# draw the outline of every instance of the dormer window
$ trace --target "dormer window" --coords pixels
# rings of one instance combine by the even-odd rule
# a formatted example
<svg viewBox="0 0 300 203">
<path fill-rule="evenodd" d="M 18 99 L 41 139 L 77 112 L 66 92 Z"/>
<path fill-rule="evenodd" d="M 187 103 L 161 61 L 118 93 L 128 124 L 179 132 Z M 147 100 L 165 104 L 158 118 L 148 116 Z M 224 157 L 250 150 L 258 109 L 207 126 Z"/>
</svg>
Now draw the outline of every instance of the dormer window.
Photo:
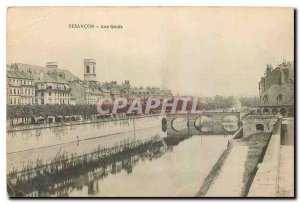
<svg viewBox="0 0 300 203">
<path fill-rule="evenodd" d="M 281 95 L 280 93 L 277 97 L 278 102 L 279 101 L 282 101 L 283 97 L 282 93 Z"/>
<path fill-rule="evenodd" d="M 264 103 L 268 102 L 268 95 L 264 95 L 263 98 Z"/>
</svg>

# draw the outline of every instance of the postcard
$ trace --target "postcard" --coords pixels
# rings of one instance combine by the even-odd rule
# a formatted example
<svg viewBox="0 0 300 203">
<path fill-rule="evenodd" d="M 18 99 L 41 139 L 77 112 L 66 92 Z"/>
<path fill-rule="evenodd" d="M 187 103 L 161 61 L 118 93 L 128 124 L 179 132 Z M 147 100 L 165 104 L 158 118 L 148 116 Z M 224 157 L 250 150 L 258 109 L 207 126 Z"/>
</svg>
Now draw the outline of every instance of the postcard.
<svg viewBox="0 0 300 203">
<path fill-rule="evenodd" d="M 6 161 L 7 192 L 9 197 L 190 197 L 196 198 L 217 197 L 295 197 L 294 128 L 295 102 L 294 49 L 294 8 L 282 7 L 11 7 L 7 9 L 6 117 Z"/>
</svg>

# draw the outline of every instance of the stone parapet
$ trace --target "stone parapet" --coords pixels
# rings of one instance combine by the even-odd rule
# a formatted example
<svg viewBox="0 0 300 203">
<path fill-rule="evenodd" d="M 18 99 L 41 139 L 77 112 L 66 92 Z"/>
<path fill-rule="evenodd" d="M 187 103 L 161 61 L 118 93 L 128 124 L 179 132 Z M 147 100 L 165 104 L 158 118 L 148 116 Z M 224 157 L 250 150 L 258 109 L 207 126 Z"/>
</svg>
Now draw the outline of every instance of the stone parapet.
<svg viewBox="0 0 300 203">
<path fill-rule="evenodd" d="M 247 137 L 254 134 L 261 133 L 271 133 L 273 130 L 274 126 L 276 123 L 279 117 L 278 116 L 268 115 L 250 115 L 245 117 L 244 117 L 242 121 L 243 125 L 243 137 Z"/>
<path fill-rule="evenodd" d="M 278 184 L 279 165 L 280 151 L 280 143 L 281 123 L 281 119 L 278 120 L 272 132 L 270 140 L 268 144 L 267 149 L 262 162 L 258 164 L 257 168 L 258 168 L 248 194 L 248 197 L 275 197 L 277 192 Z"/>
</svg>

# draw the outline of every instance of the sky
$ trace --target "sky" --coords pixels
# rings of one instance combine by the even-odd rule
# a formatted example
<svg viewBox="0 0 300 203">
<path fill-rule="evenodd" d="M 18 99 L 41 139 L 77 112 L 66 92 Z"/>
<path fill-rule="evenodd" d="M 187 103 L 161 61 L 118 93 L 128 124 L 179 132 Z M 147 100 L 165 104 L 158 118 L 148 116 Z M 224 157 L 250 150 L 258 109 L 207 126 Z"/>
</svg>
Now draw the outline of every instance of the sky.
<svg viewBox="0 0 300 203">
<path fill-rule="evenodd" d="M 26 7 L 8 8 L 7 15 L 7 63 L 22 63 L 45 66 L 46 62 L 54 61 L 58 63 L 59 67 L 69 70 L 83 80 L 83 62 L 85 58 L 96 60 L 96 73 L 98 82 L 130 80 L 132 86 L 157 86 L 171 89 L 174 94 L 198 96 L 230 95 L 237 96 L 258 96 L 258 83 L 263 75 L 267 64 L 271 64 L 275 67 L 284 60 L 294 60 L 294 10 L 290 8 L 279 8 L 195 7 L 133 7 L 129 8 L 95 7 Z M 92 24 L 96 26 L 107 25 L 122 25 L 122 29 L 74 29 L 69 28 L 69 24 Z"/>
</svg>

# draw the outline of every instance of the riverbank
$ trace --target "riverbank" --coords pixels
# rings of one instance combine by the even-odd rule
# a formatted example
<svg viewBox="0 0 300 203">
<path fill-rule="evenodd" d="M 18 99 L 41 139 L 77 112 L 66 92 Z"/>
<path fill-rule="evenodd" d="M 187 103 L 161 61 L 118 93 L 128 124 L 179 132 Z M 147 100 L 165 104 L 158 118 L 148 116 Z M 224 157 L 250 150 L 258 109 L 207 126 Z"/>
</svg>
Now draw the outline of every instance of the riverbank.
<svg viewBox="0 0 300 203">
<path fill-rule="evenodd" d="M 20 130 L 11 132 L 7 132 L 6 140 L 7 144 L 7 154 L 10 154 L 24 151 L 40 149 L 47 147 L 59 146 L 62 147 L 68 144 L 92 140 L 108 137 L 119 137 L 123 135 L 124 139 L 132 135 L 138 134 L 139 138 L 145 138 L 151 135 L 151 136 L 159 134 L 160 135 L 165 136 L 165 132 L 162 132 L 161 125 L 161 120 L 164 116 L 148 116 L 132 119 L 113 120 L 104 122 L 95 122 L 56 126 L 47 127 L 39 129 L 34 129 Z M 149 134 L 142 132 L 147 129 Z M 108 140 L 107 142 L 112 142 Z"/>
<path fill-rule="evenodd" d="M 227 148 L 220 157 L 217 162 L 212 168 L 209 174 L 206 178 L 202 186 L 199 191 L 195 196 L 198 197 L 210 196 L 209 194 L 214 194 L 214 196 L 219 196 L 223 194 L 223 187 L 220 187 L 220 184 L 229 184 L 223 181 L 217 180 L 223 178 L 232 176 L 234 170 L 233 166 L 236 166 L 235 168 L 239 168 L 240 177 L 234 177 L 235 180 L 240 179 L 236 183 L 232 182 L 231 183 L 236 185 L 232 187 L 233 189 L 232 194 L 236 194 L 241 197 L 247 196 L 250 187 L 255 175 L 257 166 L 260 161 L 261 161 L 270 138 L 271 133 L 259 133 L 243 138 L 235 140 L 230 140 Z M 237 152 L 231 149 L 238 147 L 243 148 L 246 154 L 244 158 L 237 154 L 234 158 L 232 153 Z M 244 160 L 237 163 L 244 164 L 237 167 L 236 159 L 240 159 L 239 158 Z M 236 190 L 237 186 L 241 189 Z M 239 184 L 243 185 L 241 188 Z M 227 165 L 227 167 L 224 166 Z"/>
<path fill-rule="evenodd" d="M 188 139 L 184 140 L 177 145 L 167 145 L 160 139 L 156 140 L 150 145 L 155 147 L 145 147 L 142 154 L 129 153 L 126 150 L 117 156 L 117 160 L 108 162 L 103 159 L 104 152 L 97 153 L 102 147 L 106 147 L 105 142 L 111 141 L 110 149 L 115 155 L 115 150 L 113 150 L 117 143 L 123 144 L 124 135 L 120 135 L 118 139 L 111 140 L 115 137 L 97 139 L 83 142 L 79 142 L 79 145 L 74 144 L 74 149 L 77 153 L 72 152 L 73 148 L 68 145 L 61 147 L 52 147 L 31 152 L 18 154 L 7 159 L 16 163 L 17 158 L 21 159 L 21 164 L 29 155 L 37 155 L 30 158 L 29 163 L 35 164 L 38 157 L 45 165 L 48 155 L 50 161 L 59 159 L 61 162 L 54 162 L 46 168 L 50 169 L 51 174 L 45 173 L 41 168 L 30 173 L 31 181 L 27 184 L 22 183 L 18 184 L 10 178 L 10 189 L 25 191 L 26 196 L 33 195 L 37 197 L 56 196 L 56 197 L 69 196 L 78 196 L 89 197 L 93 196 L 102 197 L 134 196 L 141 197 L 146 197 L 150 196 L 159 197 L 191 197 L 196 193 L 205 178 L 222 153 L 227 147 L 228 137 L 214 135 L 206 136 L 193 136 Z M 33 174 L 41 172 L 44 174 L 42 178 L 34 179 Z M 142 130 L 149 136 L 144 136 L 150 138 L 152 134 L 149 130 Z M 135 137 L 132 133 L 129 141 L 134 141 Z M 69 157 L 68 162 L 58 157 Z M 66 167 L 61 167 L 59 163 L 67 163 Z M 84 157 L 86 157 L 87 162 L 77 161 L 75 160 L 85 160 Z M 101 167 L 101 163 L 105 163 L 106 167 Z M 27 176 L 20 176 L 21 179 L 26 179 Z M 73 165 L 69 164 L 73 157 Z M 92 142 L 96 147 L 90 146 Z M 50 168 L 54 168 L 53 174 Z M 79 164 L 80 167 L 73 167 Z M 83 149 L 83 153 L 78 152 Z M 26 159 L 24 163 L 28 163 Z M 82 154 L 86 156 L 80 156 Z"/>
<path fill-rule="evenodd" d="M 156 117 L 165 116 L 161 114 L 150 114 L 148 115 L 142 115 L 127 117 L 111 118 L 99 119 L 95 119 L 79 121 L 73 121 L 56 123 L 36 124 L 21 125 L 17 126 L 13 126 L 7 127 L 7 132 L 13 132 L 29 130 L 40 129 L 51 128 L 58 127 L 73 126 L 85 124 L 91 124 L 96 123 L 94 124 L 101 123 L 112 122 L 116 122 L 120 121 L 137 119 L 151 117 Z"/>
<path fill-rule="evenodd" d="M 241 196 L 245 197 L 248 193 L 251 185 L 256 173 L 258 162 L 259 164 L 262 160 L 268 144 L 271 134 L 272 133 L 261 133 L 253 135 L 252 135 L 246 138 L 241 139 L 241 142 L 245 145 L 249 146 L 249 149 L 246 162 L 245 164 L 245 168 L 243 180 L 244 183 Z"/>
<path fill-rule="evenodd" d="M 224 165 L 225 161 L 230 153 L 232 148 L 232 147 L 230 144 L 225 151 L 224 149 L 224 151 L 221 155 L 216 163 L 212 168 L 209 174 L 205 179 L 199 191 L 195 196 L 198 197 L 204 197 L 216 178 L 219 174 L 223 165 Z"/>
</svg>

